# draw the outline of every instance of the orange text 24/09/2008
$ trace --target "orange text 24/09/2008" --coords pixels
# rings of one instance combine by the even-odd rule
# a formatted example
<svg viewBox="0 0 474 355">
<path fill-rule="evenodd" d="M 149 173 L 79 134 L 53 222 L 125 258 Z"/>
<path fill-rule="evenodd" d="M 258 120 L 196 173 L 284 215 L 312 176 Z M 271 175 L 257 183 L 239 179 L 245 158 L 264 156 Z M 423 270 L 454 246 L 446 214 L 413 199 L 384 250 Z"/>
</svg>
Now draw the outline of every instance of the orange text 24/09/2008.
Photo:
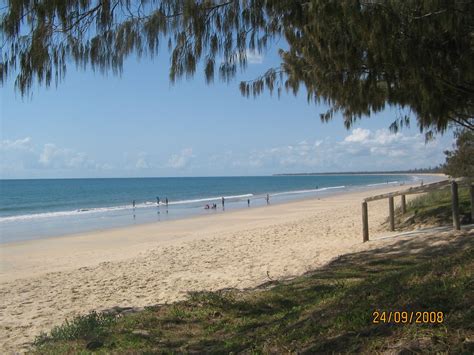
<svg viewBox="0 0 474 355">
<path fill-rule="evenodd" d="M 406 324 L 416 323 L 417 324 L 439 324 L 444 322 L 444 313 L 441 311 L 377 311 L 377 310 L 372 313 L 372 323 L 377 324 L 383 323 Z"/>
</svg>

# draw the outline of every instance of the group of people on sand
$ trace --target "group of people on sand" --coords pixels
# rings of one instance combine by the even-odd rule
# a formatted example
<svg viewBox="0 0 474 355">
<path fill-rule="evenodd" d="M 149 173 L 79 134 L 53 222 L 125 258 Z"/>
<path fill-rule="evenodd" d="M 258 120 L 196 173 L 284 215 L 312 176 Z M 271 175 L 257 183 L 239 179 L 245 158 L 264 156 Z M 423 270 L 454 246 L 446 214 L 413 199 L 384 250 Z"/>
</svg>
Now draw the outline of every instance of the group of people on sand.
<svg viewBox="0 0 474 355">
<path fill-rule="evenodd" d="M 206 204 L 204 207 L 204 209 L 217 209 L 217 204 L 215 203 L 211 204 Z M 224 209 L 225 207 L 225 198 L 223 197 L 221 197 L 222 208 Z"/>
<path fill-rule="evenodd" d="M 164 201 L 162 203 L 159 196 L 157 196 L 156 199 L 156 203 L 158 207 L 162 204 L 163 204 L 167 207 L 168 207 L 169 201 L 167 197 L 166 197 Z M 206 204 L 203 209 L 217 209 L 217 205 L 218 204 L 215 203 L 211 204 Z M 266 194 L 265 199 L 268 206 L 270 203 L 270 198 L 269 194 Z M 221 201 L 222 207 L 224 210 L 225 206 L 225 198 L 221 196 Z M 132 202 L 133 209 L 135 209 L 136 205 L 136 201 L 134 199 Z M 247 206 L 250 207 L 250 200 L 248 197 L 247 202 Z"/>
<path fill-rule="evenodd" d="M 215 203 L 211 204 L 206 204 L 204 207 L 204 209 L 217 209 L 217 204 Z M 266 194 L 265 199 L 268 206 L 270 203 L 270 195 L 268 194 Z M 225 209 L 225 198 L 223 197 L 221 197 L 222 208 Z M 248 197 L 247 202 L 247 206 L 250 207 L 250 200 Z"/>
</svg>

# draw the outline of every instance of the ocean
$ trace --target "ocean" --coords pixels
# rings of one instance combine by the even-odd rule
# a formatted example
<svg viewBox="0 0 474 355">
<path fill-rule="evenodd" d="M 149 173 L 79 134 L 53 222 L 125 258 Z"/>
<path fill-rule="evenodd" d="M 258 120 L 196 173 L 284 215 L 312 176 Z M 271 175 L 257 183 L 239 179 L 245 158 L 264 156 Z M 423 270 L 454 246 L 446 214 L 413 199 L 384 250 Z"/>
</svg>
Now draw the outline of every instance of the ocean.
<svg viewBox="0 0 474 355">
<path fill-rule="evenodd" d="M 4 243 L 79 233 L 96 230 L 120 227 L 143 223 L 156 222 L 214 213 L 223 213 L 228 210 L 247 208 L 250 199 L 250 208 L 266 205 L 266 197 L 268 193 L 271 204 L 311 197 L 318 197 L 355 190 L 369 189 L 379 185 L 399 184 L 408 183 L 423 179 L 427 182 L 431 177 L 410 175 L 307 175 L 303 176 L 219 177 L 157 178 L 60 179 L 14 180 L 0 180 L 0 242 Z M 218 204 L 216 209 L 204 209 L 205 205 Z M 223 196 L 225 201 L 223 210 L 221 201 Z M 161 201 L 157 205 L 157 197 Z M 167 197 L 168 205 L 164 204 Z"/>
</svg>

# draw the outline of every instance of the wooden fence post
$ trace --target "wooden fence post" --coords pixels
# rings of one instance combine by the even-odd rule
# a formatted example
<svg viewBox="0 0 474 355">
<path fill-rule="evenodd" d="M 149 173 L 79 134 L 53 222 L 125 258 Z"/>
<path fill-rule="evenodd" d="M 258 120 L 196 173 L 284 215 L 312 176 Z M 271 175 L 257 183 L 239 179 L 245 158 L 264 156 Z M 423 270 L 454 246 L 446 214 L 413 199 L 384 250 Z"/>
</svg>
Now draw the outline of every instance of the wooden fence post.
<svg viewBox="0 0 474 355">
<path fill-rule="evenodd" d="M 472 183 L 470 186 L 470 194 L 471 212 L 471 223 L 474 223 L 474 186 Z"/>
<path fill-rule="evenodd" d="M 453 226 L 455 230 L 460 230 L 460 224 L 459 209 L 458 188 L 458 184 L 454 181 L 452 181 L 451 184 L 452 204 L 452 206 Z"/>
<path fill-rule="evenodd" d="M 390 230 L 393 231 L 395 230 L 395 226 L 394 211 L 394 199 L 393 197 L 389 197 L 389 214 L 390 226 Z"/>
<path fill-rule="evenodd" d="M 363 235 L 363 242 L 367 242 L 369 239 L 368 217 L 368 209 L 367 202 L 363 201 L 365 202 L 362 202 L 362 215 Z"/>
<path fill-rule="evenodd" d="M 401 210 L 402 214 L 405 214 L 406 212 L 406 197 L 405 195 L 401 195 Z"/>
</svg>

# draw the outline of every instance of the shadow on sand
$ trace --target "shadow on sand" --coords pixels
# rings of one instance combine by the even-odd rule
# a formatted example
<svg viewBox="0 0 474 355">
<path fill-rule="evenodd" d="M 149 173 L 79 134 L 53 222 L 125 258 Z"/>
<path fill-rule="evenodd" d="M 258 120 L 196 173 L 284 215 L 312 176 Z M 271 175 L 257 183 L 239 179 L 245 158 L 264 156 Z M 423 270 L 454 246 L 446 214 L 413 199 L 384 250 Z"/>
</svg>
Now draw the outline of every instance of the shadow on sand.
<svg viewBox="0 0 474 355">
<path fill-rule="evenodd" d="M 169 352 L 203 353 L 256 352 L 271 353 L 294 352 L 300 353 L 381 352 L 395 353 L 414 352 L 450 352 L 459 353 L 471 351 L 474 319 L 474 306 L 472 271 L 474 267 L 473 247 L 474 233 L 473 229 L 460 232 L 438 232 L 413 238 L 401 238 L 391 245 L 342 256 L 321 268 L 290 280 L 267 283 L 251 290 L 227 290 L 192 293 L 188 300 L 169 305 L 158 305 L 117 318 L 112 326 L 102 331 L 100 342 L 102 351 L 132 352 L 137 350 L 154 353 Z M 375 311 L 426 311 L 443 312 L 443 320 L 439 323 L 411 324 L 373 323 L 373 313 Z M 74 338 L 65 340 L 50 338 L 41 343 L 37 349 L 41 352 L 55 350 L 59 340 L 64 351 L 77 351 L 96 339 L 76 333 Z"/>
</svg>

